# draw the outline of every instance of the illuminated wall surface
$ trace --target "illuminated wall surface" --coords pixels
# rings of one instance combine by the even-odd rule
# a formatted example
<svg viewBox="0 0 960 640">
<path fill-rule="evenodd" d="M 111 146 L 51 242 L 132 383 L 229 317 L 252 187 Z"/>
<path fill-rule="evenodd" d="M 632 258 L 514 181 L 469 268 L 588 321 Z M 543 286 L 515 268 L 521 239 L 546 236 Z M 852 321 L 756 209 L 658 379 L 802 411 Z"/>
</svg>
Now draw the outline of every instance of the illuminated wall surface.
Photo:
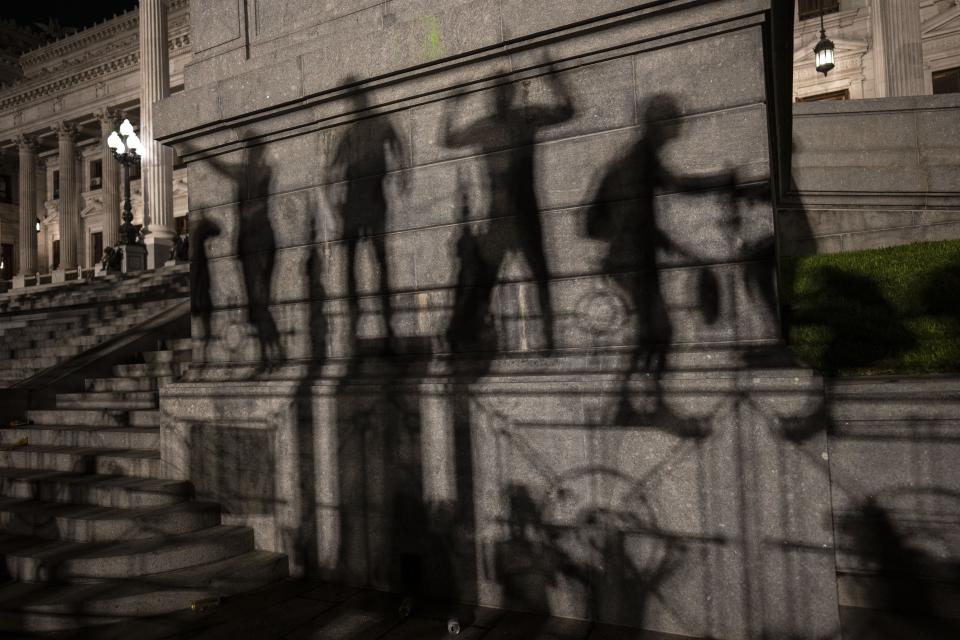
<svg viewBox="0 0 960 640">
<path fill-rule="evenodd" d="M 192 3 L 194 61 L 185 71 L 186 90 L 157 105 L 157 136 L 175 147 L 188 166 L 192 250 L 194 366 L 187 380 L 162 390 L 164 456 L 172 476 L 192 478 L 200 496 L 222 502 L 228 522 L 251 524 L 261 547 L 288 552 L 295 570 L 350 583 L 430 593 L 453 599 L 711 637 L 827 638 L 838 632 L 837 576 L 821 379 L 787 360 L 779 343 L 772 203 L 777 145 L 772 36 L 783 30 L 791 67 L 791 26 L 774 26 L 769 1 L 463 0 L 328 1 L 256 0 L 241 13 L 235 0 Z"/>
</svg>

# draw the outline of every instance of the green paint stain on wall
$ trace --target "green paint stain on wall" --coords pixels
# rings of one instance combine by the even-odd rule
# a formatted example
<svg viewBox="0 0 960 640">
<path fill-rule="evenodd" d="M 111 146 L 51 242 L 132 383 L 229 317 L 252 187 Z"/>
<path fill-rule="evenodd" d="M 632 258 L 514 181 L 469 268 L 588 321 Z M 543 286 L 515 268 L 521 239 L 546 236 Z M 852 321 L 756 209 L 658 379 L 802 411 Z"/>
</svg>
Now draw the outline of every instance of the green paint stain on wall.
<svg viewBox="0 0 960 640">
<path fill-rule="evenodd" d="M 423 20 L 427 32 L 424 38 L 423 46 L 426 57 L 430 60 L 435 60 L 443 57 L 444 53 L 440 23 L 438 19 L 431 16 L 426 16 Z"/>
</svg>

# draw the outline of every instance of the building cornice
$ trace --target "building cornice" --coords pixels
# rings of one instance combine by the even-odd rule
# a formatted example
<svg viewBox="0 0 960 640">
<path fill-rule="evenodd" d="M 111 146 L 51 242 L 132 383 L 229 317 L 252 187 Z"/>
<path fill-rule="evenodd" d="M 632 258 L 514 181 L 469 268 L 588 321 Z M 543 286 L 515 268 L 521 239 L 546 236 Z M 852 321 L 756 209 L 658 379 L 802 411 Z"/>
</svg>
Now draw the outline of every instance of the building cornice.
<svg viewBox="0 0 960 640">
<path fill-rule="evenodd" d="M 135 69 L 139 67 L 139 51 L 137 41 L 135 37 L 133 42 L 124 47 L 124 51 L 116 51 L 111 59 L 80 69 L 73 69 L 53 76 L 17 84 L 0 92 L 0 113 L 13 110 L 47 96 L 59 94 L 73 87 Z M 191 41 L 189 30 L 171 36 L 169 43 L 171 57 L 189 53 Z"/>
<path fill-rule="evenodd" d="M 97 43 L 105 41 L 119 34 L 138 30 L 139 13 L 137 9 L 131 9 L 118 16 L 28 52 L 21 56 L 21 63 L 26 74 L 30 76 L 30 71 L 51 61 L 67 57 L 72 53 L 82 51 Z M 190 0 L 168 0 L 168 6 L 172 22 L 175 13 L 182 11 L 186 12 Z"/>
<path fill-rule="evenodd" d="M 132 10 L 106 22 L 30 52 L 21 57 L 21 62 L 28 77 L 13 85 L 0 90 L 0 113 L 11 111 L 45 97 L 61 93 L 79 85 L 136 69 L 139 64 L 139 11 Z M 169 48 L 171 57 L 189 53 L 191 44 L 188 4 L 188 0 L 170 0 Z"/>
</svg>

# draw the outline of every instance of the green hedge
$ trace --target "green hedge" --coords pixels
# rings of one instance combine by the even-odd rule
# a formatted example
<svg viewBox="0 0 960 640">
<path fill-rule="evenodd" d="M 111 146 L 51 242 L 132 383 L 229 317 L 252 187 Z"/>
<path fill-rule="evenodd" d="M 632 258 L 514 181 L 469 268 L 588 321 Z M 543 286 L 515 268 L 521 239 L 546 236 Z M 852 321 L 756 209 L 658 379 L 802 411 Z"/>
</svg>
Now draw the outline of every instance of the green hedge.
<svg viewBox="0 0 960 640">
<path fill-rule="evenodd" d="M 847 253 L 813 256 L 792 260 L 783 265 L 782 282 L 784 313 L 791 349 L 801 361 L 828 374 L 853 375 L 960 372 L 960 241 L 945 241 Z"/>
</svg>

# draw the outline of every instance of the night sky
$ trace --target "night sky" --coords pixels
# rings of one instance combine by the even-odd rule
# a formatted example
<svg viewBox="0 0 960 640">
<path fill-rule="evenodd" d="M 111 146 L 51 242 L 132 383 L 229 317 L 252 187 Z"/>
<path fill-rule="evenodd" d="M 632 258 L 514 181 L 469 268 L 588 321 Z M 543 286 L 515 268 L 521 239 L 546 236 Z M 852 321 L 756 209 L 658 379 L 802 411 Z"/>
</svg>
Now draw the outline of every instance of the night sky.
<svg viewBox="0 0 960 640">
<path fill-rule="evenodd" d="M 137 6 L 139 0 L 0 0 L 0 18 L 14 20 L 18 23 L 27 25 L 36 22 L 47 23 L 50 18 L 56 19 L 62 26 L 83 28 Z"/>
</svg>

